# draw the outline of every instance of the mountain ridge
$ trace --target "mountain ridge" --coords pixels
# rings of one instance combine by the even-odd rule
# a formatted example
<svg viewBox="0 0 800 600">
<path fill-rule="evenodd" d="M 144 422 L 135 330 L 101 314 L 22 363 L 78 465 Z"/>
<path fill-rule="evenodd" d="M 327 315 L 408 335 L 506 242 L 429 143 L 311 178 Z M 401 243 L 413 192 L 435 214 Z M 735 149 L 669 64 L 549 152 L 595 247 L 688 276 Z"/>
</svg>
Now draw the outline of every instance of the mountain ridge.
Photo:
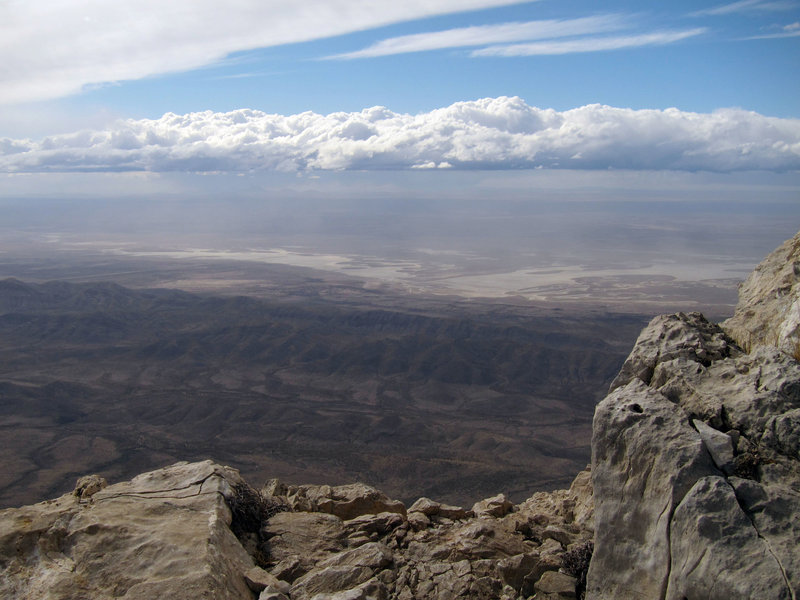
<svg viewBox="0 0 800 600">
<path fill-rule="evenodd" d="M 180 460 L 214 459 L 239 468 L 248 479 L 277 475 L 294 481 L 345 483 L 357 477 L 403 498 L 414 482 L 424 482 L 420 492 L 454 503 L 472 501 L 503 485 L 506 492 L 521 496 L 569 482 L 565 474 L 588 463 L 591 410 L 618 368 L 643 321 L 641 316 L 609 314 L 567 315 L 468 303 L 455 309 L 444 302 L 419 308 L 411 299 L 388 297 L 385 304 L 342 305 L 295 299 L 291 301 L 193 294 L 171 290 L 139 290 L 110 285 L 0 281 L 0 382 L 8 385 L 0 401 L 0 436 L 6 452 L 6 470 L 0 474 L 0 506 L 25 504 L 66 492 L 80 473 L 93 471 L 115 481 Z M 4 286 L 16 292 L 4 300 Z"/>
</svg>

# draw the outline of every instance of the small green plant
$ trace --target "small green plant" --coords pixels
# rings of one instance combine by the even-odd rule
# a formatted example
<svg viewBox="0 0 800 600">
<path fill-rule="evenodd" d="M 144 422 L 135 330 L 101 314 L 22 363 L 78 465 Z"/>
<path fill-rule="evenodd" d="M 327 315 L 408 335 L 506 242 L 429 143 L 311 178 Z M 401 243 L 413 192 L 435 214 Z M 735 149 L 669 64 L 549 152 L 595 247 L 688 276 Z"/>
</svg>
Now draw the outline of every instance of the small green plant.
<svg viewBox="0 0 800 600">
<path fill-rule="evenodd" d="M 591 558 L 593 553 L 594 545 L 592 541 L 588 541 L 583 544 L 574 548 L 563 555 L 562 562 L 562 569 L 570 575 L 576 578 L 576 597 L 580 600 L 585 599 L 587 580 L 587 574 Z"/>
</svg>

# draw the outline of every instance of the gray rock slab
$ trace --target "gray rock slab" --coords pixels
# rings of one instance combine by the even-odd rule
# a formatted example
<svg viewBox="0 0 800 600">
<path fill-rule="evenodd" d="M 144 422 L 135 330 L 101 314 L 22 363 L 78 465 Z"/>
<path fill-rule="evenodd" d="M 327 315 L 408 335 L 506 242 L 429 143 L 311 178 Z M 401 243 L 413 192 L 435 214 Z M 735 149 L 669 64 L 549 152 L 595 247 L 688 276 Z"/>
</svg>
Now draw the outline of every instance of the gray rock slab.
<svg viewBox="0 0 800 600">
<path fill-rule="evenodd" d="M 243 575 L 254 566 L 252 560 L 230 530 L 231 515 L 223 496 L 241 479 L 236 471 L 207 461 L 199 463 L 179 463 L 97 491 L 89 498 L 70 495 L 24 508 L 0 511 L 0 597 L 9 600 L 49 600 L 124 597 L 128 600 L 218 598 L 222 600 L 250 600 L 254 597 Z"/>
<path fill-rule="evenodd" d="M 598 405 L 594 417 L 592 447 L 592 477 L 595 494 L 595 548 L 588 575 L 587 597 L 597 599 L 660 598 L 663 594 L 670 572 L 669 529 L 673 511 L 698 479 L 718 473 L 696 430 L 691 427 L 687 415 L 660 393 L 648 387 L 638 378 L 615 390 Z"/>
<path fill-rule="evenodd" d="M 749 351 L 758 346 L 775 346 L 790 356 L 800 359 L 800 232 L 765 258 L 753 271 L 739 289 L 739 302 L 733 317 L 722 323 L 723 328 L 745 348 Z"/>
<path fill-rule="evenodd" d="M 667 600 L 681 600 L 685 598 L 702 598 L 710 600 L 729 600 L 733 598 L 788 599 L 793 597 L 782 567 L 765 540 L 759 534 L 751 519 L 741 508 L 731 485 L 722 477 L 711 476 L 699 480 L 676 508 L 671 524 L 671 546 L 672 566 L 666 594 Z"/>
<path fill-rule="evenodd" d="M 657 364 L 675 359 L 682 359 L 701 365 L 707 365 L 716 360 L 737 355 L 741 352 L 720 327 L 708 321 L 701 313 L 680 313 L 656 316 L 641 332 L 631 353 L 624 363 L 610 387 L 610 392 L 636 379 L 649 384 L 652 378 Z"/>
<path fill-rule="evenodd" d="M 732 441 L 730 436 L 711 427 L 702 421 L 695 419 L 692 422 L 717 467 L 725 473 L 731 475 L 734 469 L 734 450 Z"/>
</svg>

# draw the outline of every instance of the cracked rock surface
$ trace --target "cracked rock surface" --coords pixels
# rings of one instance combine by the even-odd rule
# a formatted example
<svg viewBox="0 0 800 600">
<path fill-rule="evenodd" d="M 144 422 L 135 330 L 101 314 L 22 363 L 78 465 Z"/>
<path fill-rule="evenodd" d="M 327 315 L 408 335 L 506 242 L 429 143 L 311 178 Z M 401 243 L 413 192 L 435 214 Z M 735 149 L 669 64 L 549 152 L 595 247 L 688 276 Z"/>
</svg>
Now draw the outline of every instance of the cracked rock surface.
<svg viewBox="0 0 800 600">
<path fill-rule="evenodd" d="M 130 481 L 99 488 L 88 496 L 84 478 L 75 493 L 27 507 L 0 511 L 0 597 L 10 600 L 86 598 L 98 599 L 115 598 L 137 599 L 168 598 L 250 599 L 254 596 L 242 574 L 256 566 L 230 529 L 231 517 L 225 498 L 231 491 L 231 485 L 241 481 L 236 471 L 206 461 L 192 464 L 182 463 L 138 476 Z"/>
<path fill-rule="evenodd" d="M 587 599 L 641 598 L 678 600 L 751 598 L 795 600 L 800 594 L 800 370 L 797 360 L 797 308 L 800 304 L 799 276 L 800 234 L 770 255 L 743 285 L 735 317 L 720 326 L 709 322 L 699 313 L 663 315 L 652 320 L 642 333 L 605 399 L 597 406 L 593 425 L 592 456 L 595 514 L 595 548 L 588 574 Z"/>
<path fill-rule="evenodd" d="M 723 328 L 744 348 L 749 351 L 758 346 L 776 347 L 800 360 L 800 232 L 775 250 L 757 266 L 739 289 L 739 302 L 733 317 L 722 323 Z"/>
</svg>

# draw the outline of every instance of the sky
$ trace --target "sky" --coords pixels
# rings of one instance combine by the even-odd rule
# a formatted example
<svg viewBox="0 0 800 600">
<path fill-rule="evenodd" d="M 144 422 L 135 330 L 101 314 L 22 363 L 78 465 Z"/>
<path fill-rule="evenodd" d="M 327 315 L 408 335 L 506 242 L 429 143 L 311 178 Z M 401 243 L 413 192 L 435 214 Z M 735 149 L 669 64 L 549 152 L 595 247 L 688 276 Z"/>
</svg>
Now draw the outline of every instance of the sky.
<svg viewBox="0 0 800 600">
<path fill-rule="evenodd" d="M 798 0 L 739 0 L 730 3 L 700 2 L 644 3 L 618 0 L 599 5 L 588 0 L 427 0 L 423 1 L 345 0 L 263 1 L 157 0 L 6 0 L 0 4 L 0 169 L 6 173 L 131 171 L 154 172 L 368 170 L 405 169 L 633 169 L 728 172 L 742 170 L 797 171 L 800 163 L 800 6 Z"/>
<path fill-rule="evenodd" d="M 137 197 L 216 196 L 224 201 L 263 196 L 278 201 L 300 197 L 464 197 L 488 203 L 545 199 L 664 200 L 798 204 L 800 195 L 800 0 L 675 1 L 671 2 L 564 0 L 226 0 L 0 0 L 0 199 L 100 197 L 135 203 Z"/>
</svg>

